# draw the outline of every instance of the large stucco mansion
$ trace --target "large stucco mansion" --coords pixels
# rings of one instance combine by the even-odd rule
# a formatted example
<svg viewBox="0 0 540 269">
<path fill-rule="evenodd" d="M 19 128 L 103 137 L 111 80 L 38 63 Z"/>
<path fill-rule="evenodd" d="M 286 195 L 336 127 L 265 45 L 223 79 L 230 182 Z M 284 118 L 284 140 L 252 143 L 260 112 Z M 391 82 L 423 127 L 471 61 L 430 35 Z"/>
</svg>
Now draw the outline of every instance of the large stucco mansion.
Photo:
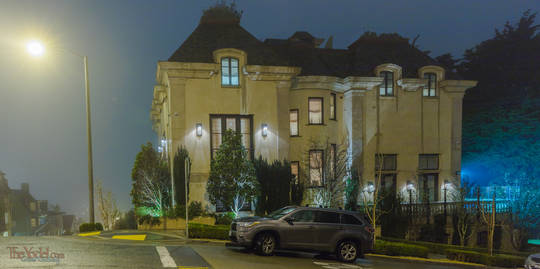
<svg viewBox="0 0 540 269">
<path fill-rule="evenodd" d="M 462 100 L 466 90 L 476 85 L 476 81 L 462 80 L 404 39 L 395 34 L 387 35 L 365 34 L 345 49 L 332 49 L 332 39 L 325 41 L 304 32 L 297 32 L 287 39 L 268 39 L 260 41 L 240 26 L 240 15 L 232 11 L 228 16 L 214 16 L 208 12 L 204 13 L 198 26 L 168 60 L 158 62 L 151 112 L 153 127 L 162 142 L 163 150 L 171 156 L 180 145 L 186 146 L 192 160 L 190 187 L 190 199 L 208 204 L 208 197 L 205 191 L 210 168 L 210 161 L 221 142 L 221 136 L 227 128 L 242 133 L 242 142 L 252 158 L 260 156 L 269 160 L 290 160 L 292 172 L 313 186 L 320 186 L 324 180 L 317 171 L 321 169 L 324 151 L 318 148 L 309 148 L 316 141 L 326 141 L 332 145 L 347 145 L 351 164 L 358 168 L 360 180 L 364 182 L 373 180 L 378 171 L 382 170 L 382 184 L 396 191 L 402 191 L 411 186 L 427 191 L 430 201 L 442 201 L 442 187 L 446 180 L 459 178 L 461 161 Z M 375 168 L 378 158 L 383 158 L 381 170 Z"/>
</svg>

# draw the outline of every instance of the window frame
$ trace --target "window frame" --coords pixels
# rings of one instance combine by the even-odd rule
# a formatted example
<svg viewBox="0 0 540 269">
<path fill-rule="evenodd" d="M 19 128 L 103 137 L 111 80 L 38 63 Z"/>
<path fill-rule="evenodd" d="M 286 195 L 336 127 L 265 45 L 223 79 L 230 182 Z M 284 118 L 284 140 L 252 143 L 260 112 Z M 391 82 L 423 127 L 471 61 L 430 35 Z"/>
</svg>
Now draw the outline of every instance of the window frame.
<svg viewBox="0 0 540 269">
<path fill-rule="evenodd" d="M 330 93 L 330 102 L 329 107 L 330 105 L 330 115 L 329 119 L 337 121 L 337 97 L 336 93 Z"/>
<path fill-rule="evenodd" d="M 375 157 L 375 171 L 378 172 L 379 172 L 379 170 L 382 172 L 393 171 L 397 171 L 397 154 L 376 154 Z M 394 159 L 394 167 L 393 169 L 389 169 L 385 168 L 385 158 L 389 158 L 387 157 L 393 157 Z M 378 165 L 379 165 L 379 158 L 382 157 L 382 167 L 383 168 L 379 169 Z"/>
<path fill-rule="evenodd" d="M 250 133 L 249 137 L 250 141 L 250 148 L 248 151 L 249 157 L 254 161 L 254 150 L 255 144 L 254 146 L 253 125 L 253 115 L 228 114 L 210 114 L 209 119 L 210 141 L 210 156 L 212 161 L 214 155 L 213 148 L 213 131 L 212 120 L 218 118 L 216 119 L 221 119 L 221 134 L 222 136 L 227 129 L 226 122 L 226 118 L 235 118 L 235 132 L 241 133 L 241 127 L 240 123 L 241 119 L 248 119 L 250 122 L 250 127 L 249 129 Z"/>
<path fill-rule="evenodd" d="M 220 61 L 221 81 L 221 86 L 224 87 L 231 87 L 235 88 L 240 87 L 240 60 L 237 58 L 228 56 L 226 57 L 222 57 Z M 228 61 L 228 72 L 229 84 L 224 84 L 223 81 L 223 66 L 224 60 Z M 232 80 L 233 76 L 232 71 L 233 70 L 232 65 L 232 61 L 233 59 L 237 61 L 238 65 L 236 68 L 237 75 L 238 79 L 238 84 L 232 84 Z"/>
<path fill-rule="evenodd" d="M 289 131 L 290 137 L 299 137 L 299 129 L 300 123 L 299 125 L 300 120 L 299 115 L 300 117 L 299 109 L 290 109 L 289 114 Z M 291 122 L 291 115 L 294 111 L 296 114 L 297 119 L 296 122 L 296 128 L 297 132 L 296 134 L 292 134 L 292 129 L 290 128 Z"/>
<path fill-rule="evenodd" d="M 383 85 L 380 85 L 379 88 L 379 96 L 386 97 L 390 97 L 395 96 L 395 91 L 394 72 L 386 70 L 382 70 L 384 71 L 379 72 L 379 77 L 383 77 L 384 78 L 383 83 Z M 391 74 L 392 78 L 392 82 L 391 80 L 392 85 L 391 90 L 392 88 L 392 94 L 388 94 L 389 85 L 388 80 L 388 74 Z M 384 91 L 385 93 L 383 96 L 380 91 L 381 91 L 382 87 L 384 87 Z"/>
<path fill-rule="evenodd" d="M 418 161 L 418 170 L 424 170 L 428 171 L 439 170 L 440 166 L 440 154 L 419 154 Z M 426 168 L 422 167 L 422 157 L 436 157 L 437 159 L 437 164 L 435 168 L 429 168 L 429 160 L 427 160 L 426 166 L 428 167 Z"/>
<path fill-rule="evenodd" d="M 291 174 L 294 175 L 292 172 L 292 168 L 293 164 L 296 165 L 297 169 L 296 181 L 299 181 L 300 177 L 300 162 L 298 161 L 292 161 L 290 162 L 291 166 Z"/>
<path fill-rule="evenodd" d="M 310 149 L 308 155 L 308 159 L 309 179 L 309 183 L 310 187 L 323 187 L 324 185 L 324 170 L 323 172 L 324 164 L 324 150 L 320 149 Z M 320 184 L 318 185 L 313 184 L 312 173 L 312 169 L 315 169 L 311 167 L 311 163 L 312 165 L 311 158 L 312 153 L 320 153 L 321 155 L 321 161 L 319 169 L 320 173 Z"/>
<path fill-rule="evenodd" d="M 422 95 L 424 97 L 437 97 L 437 74 L 433 72 L 428 72 L 424 73 L 424 79 L 428 78 L 428 83 L 426 87 L 423 88 Z M 431 94 L 432 92 L 433 89 L 433 95 Z M 426 96 L 426 92 L 427 90 L 427 94 Z M 433 86 L 432 84 L 433 82 Z"/>
<path fill-rule="evenodd" d="M 324 125 L 324 98 L 322 97 L 308 97 L 308 125 Z M 310 101 L 313 100 L 320 100 L 321 102 L 321 122 L 319 123 L 312 123 L 311 120 L 310 114 L 312 113 L 310 107 Z"/>
</svg>

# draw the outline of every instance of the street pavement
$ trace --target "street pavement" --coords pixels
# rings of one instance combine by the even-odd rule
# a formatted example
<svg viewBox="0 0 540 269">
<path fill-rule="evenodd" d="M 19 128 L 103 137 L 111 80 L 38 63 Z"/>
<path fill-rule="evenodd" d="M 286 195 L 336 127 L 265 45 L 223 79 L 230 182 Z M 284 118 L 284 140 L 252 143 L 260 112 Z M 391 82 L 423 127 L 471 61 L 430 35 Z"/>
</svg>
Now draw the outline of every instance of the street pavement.
<svg viewBox="0 0 540 269">
<path fill-rule="evenodd" d="M 110 233 L 102 236 L 94 236 L 86 238 L 72 236 L 54 237 L 0 237 L 0 268 L 162 268 L 166 267 L 175 268 L 196 268 L 267 269 L 285 268 L 304 269 L 339 269 L 372 268 L 388 269 L 392 268 L 415 269 L 428 269 L 461 268 L 455 266 L 414 263 L 382 259 L 358 260 L 356 264 L 346 264 L 338 262 L 332 257 L 321 257 L 310 253 L 292 252 L 280 252 L 270 257 L 262 257 L 239 248 L 227 248 L 222 243 L 203 242 L 188 242 L 176 238 L 149 234 L 148 239 L 143 241 L 113 240 Z"/>
</svg>

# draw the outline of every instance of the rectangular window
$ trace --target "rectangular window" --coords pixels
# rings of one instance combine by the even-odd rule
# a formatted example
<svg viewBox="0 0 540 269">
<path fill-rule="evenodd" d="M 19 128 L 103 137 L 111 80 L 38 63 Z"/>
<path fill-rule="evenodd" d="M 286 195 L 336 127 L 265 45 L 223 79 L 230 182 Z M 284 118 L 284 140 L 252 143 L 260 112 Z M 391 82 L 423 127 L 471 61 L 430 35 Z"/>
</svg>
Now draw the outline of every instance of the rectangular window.
<svg viewBox="0 0 540 269">
<path fill-rule="evenodd" d="M 339 213 L 335 212 L 318 211 L 314 211 L 316 212 L 315 217 L 315 222 L 320 223 L 340 223 Z"/>
<path fill-rule="evenodd" d="M 291 164 L 291 172 L 296 182 L 299 178 L 299 162 L 297 161 L 292 161 Z"/>
<path fill-rule="evenodd" d="M 210 115 L 211 152 L 212 159 L 222 142 L 222 137 L 223 133 L 227 130 L 232 130 L 236 132 L 241 134 L 241 138 L 242 144 L 248 153 L 248 157 L 252 160 L 253 156 L 252 129 L 252 115 Z"/>
<path fill-rule="evenodd" d="M 330 102 L 330 119 L 332 120 L 336 120 L 336 95 L 335 93 L 331 93 Z"/>
<path fill-rule="evenodd" d="M 435 170 L 439 169 L 439 155 L 437 154 L 420 154 L 419 157 L 419 170 Z"/>
<path fill-rule="evenodd" d="M 230 58 L 226 57 L 228 58 L 223 58 L 222 57 L 221 62 L 222 86 L 238 86 L 239 84 L 239 64 L 238 59 L 234 58 Z"/>
<path fill-rule="evenodd" d="M 319 97 L 309 97 L 308 100 L 309 120 L 309 124 L 313 124 L 315 125 L 319 124 L 323 124 L 323 98 Z"/>
<path fill-rule="evenodd" d="M 375 167 L 376 171 L 382 170 L 383 171 L 395 171 L 397 168 L 397 155 L 395 154 L 377 154 L 375 157 Z"/>
<path fill-rule="evenodd" d="M 297 109 L 292 109 L 294 110 L 290 110 L 290 136 L 298 136 L 299 134 L 299 110 Z"/>
<path fill-rule="evenodd" d="M 309 172 L 311 184 L 313 186 L 322 186 L 323 180 L 323 155 L 324 155 L 322 150 L 310 150 L 309 153 L 309 164 L 310 168 Z"/>
<path fill-rule="evenodd" d="M 424 87 L 423 92 L 423 96 L 426 97 L 435 97 L 436 95 L 437 78 L 436 74 L 432 73 L 425 73 L 424 76 L 424 78 L 428 80 L 428 82 L 426 86 Z"/>
<path fill-rule="evenodd" d="M 381 176 L 381 180 L 380 184 L 382 188 L 383 189 L 388 192 L 391 193 L 395 193 L 396 191 L 396 175 L 395 173 L 393 174 L 382 174 Z"/>
<path fill-rule="evenodd" d="M 384 78 L 383 82 L 380 87 L 380 96 L 392 96 L 394 95 L 393 90 L 393 82 L 394 84 L 393 72 L 385 71 L 381 71 L 383 72 L 380 72 L 379 76 Z"/>
<path fill-rule="evenodd" d="M 419 188 L 419 197 L 422 202 L 426 202 L 428 201 L 430 202 L 439 200 L 438 199 L 438 174 L 421 174 L 419 178 L 418 186 Z"/>
</svg>

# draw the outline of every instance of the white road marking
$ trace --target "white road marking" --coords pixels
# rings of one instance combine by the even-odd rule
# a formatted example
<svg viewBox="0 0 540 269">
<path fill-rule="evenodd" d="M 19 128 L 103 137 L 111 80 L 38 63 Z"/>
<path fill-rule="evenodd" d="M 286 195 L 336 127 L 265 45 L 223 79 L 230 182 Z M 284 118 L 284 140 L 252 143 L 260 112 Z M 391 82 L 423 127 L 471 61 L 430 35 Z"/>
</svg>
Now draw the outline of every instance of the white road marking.
<svg viewBox="0 0 540 269">
<path fill-rule="evenodd" d="M 322 268 L 329 269 L 349 269 L 364 268 L 361 266 L 349 264 L 335 263 L 318 262 L 314 261 L 313 263 L 322 267 Z"/>
<path fill-rule="evenodd" d="M 170 255 L 166 247 L 160 246 L 156 246 L 156 249 L 160 257 L 160 259 L 163 265 L 163 267 L 172 267 L 176 268 L 177 266 L 174 260 Z"/>
</svg>

